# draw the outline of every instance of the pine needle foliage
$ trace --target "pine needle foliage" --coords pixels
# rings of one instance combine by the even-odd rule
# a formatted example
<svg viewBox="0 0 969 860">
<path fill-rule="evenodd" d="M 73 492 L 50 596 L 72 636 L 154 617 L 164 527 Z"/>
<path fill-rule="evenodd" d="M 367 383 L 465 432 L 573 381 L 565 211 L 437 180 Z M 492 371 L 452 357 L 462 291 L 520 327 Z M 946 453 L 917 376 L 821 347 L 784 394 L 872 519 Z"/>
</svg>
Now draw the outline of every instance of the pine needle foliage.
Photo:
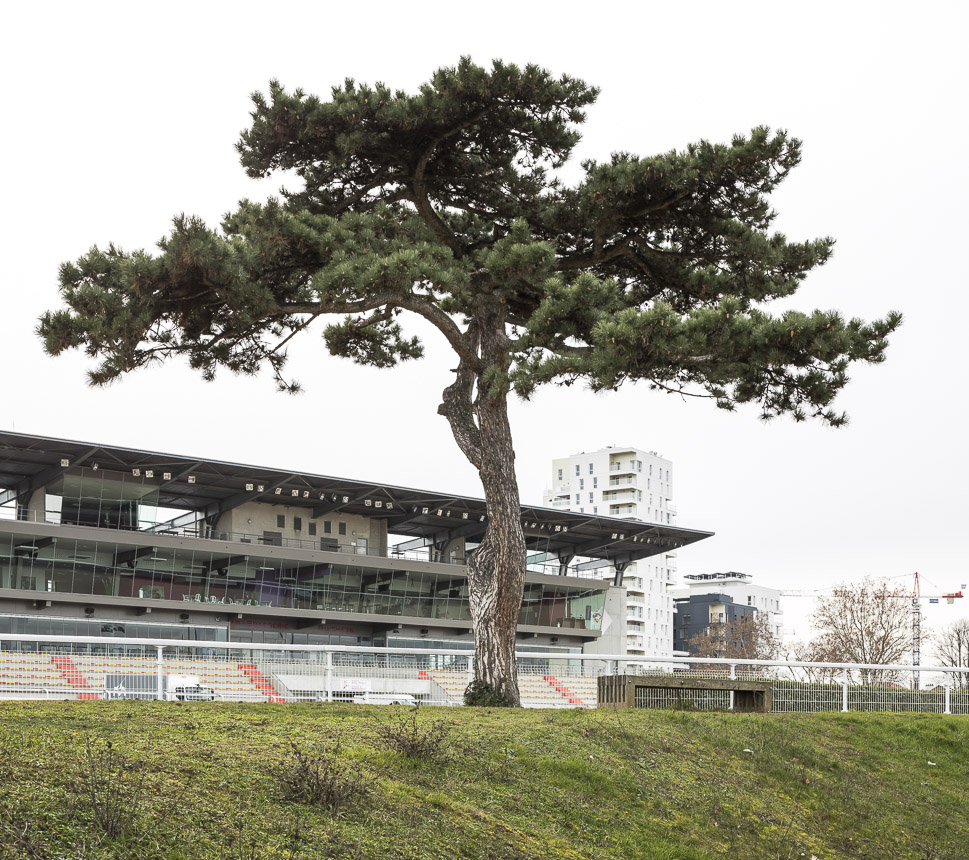
<svg viewBox="0 0 969 860">
<path fill-rule="evenodd" d="M 440 69 L 415 95 L 347 80 L 326 101 L 272 81 L 268 94 L 254 93 L 252 124 L 238 143 L 242 164 L 253 178 L 289 169 L 300 186 L 263 205 L 243 200 L 217 230 L 181 214 L 155 254 L 96 248 L 60 271 L 61 294 L 68 308 L 44 314 L 38 330 L 50 355 L 78 346 L 100 360 L 89 381 L 102 385 L 131 370 L 180 353 L 209 380 L 220 366 L 244 374 L 269 366 L 283 389 L 299 388 L 283 376 L 287 341 L 319 317 L 335 318 L 323 332 L 330 353 L 384 368 L 422 355 L 419 339 L 404 334 L 399 318 L 405 310 L 424 316 L 443 329 L 460 354 L 474 352 L 466 321 L 477 318 L 475 296 L 487 291 L 503 303 L 508 368 L 495 373 L 489 390 L 530 396 L 540 384 L 586 381 L 596 390 L 615 389 L 626 380 L 643 380 L 659 389 L 712 397 L 722 409 L 753 401 L 767 418 L 787 414 L 841 424 L 846 417 L 831 407 L 853 361 L 881 362 L 888 335 L 901 320 L 895 312 L 873 323 L 844 319 L 835 310 L 768 315 L 762 305 L 795 292 L 808 272 L 829 260 L 832 239 L 792 242 L 770 229 L 775 216 L 767 198 L 801 159 L 800 141 L 762 126 L 723 145 L 705 141 L 649 158 L 620 152 L 603 162 L 585 161 L 581 182 L 568 188 L 554 174 L 571 156 L 585 113 L 598 91 L 575 78 L 495 61 L 487 70 L 464 58 L 456 67 Z"/>
</svg>

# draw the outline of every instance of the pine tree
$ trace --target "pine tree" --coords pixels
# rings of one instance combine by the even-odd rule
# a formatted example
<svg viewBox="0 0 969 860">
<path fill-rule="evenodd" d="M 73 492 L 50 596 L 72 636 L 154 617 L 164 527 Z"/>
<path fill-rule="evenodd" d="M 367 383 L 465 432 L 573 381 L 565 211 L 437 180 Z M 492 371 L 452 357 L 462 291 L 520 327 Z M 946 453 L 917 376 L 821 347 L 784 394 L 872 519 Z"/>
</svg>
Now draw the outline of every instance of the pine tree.
<svg viewBox="0 0 969 860">
<path fill-rule="evenodd" d="M 208 380 L 221 367 L 250 374 L 267 365 L 284 391 L 298 388 L 283 376 L 287 343 L 322 316 L 332 320 L 323 332 L 330 353 L 382 368 L 422 356 L 422 344 L 401 328 L 408 312 L 436 326 L 456 355 L 457 365 L 438 410 L 449 423 L 458 446 L 479 472 L 488 508 L 488 531 L 468 562 L 478 678 L 518 700 L 513 644 L 526 566 L 507 400 L 512 392 L 527 399 L 540 384 L 584 381 L 596 390 L 613 390 L 625 381 L 644 381 L 653 389 L 711 397 L 721 409 L 754 402 L 765 419 L 784 414 L 841 425 L 846 418 L 831 407 L 853 361 L 879 362 L 900 317 L 895 313 L 872 323 L 844 319 L 834 310 L 768 315 L 762 305 L 795 292 L 808 272 L 830 258 L 832 240 L 793 242 L 770 230 L 774 216 L 767 197 L 801 158 L 799 141 L 761 127 L 724 145 L 701 142 L 651 158 L 618 153 L 605 162 L 586 161 L 580 183 L 569 187 L 556 176 L 579 140 L 577 128 L 598 92 L 577 79 L 495 61 L 489 71 L 464 58 L 455 68 L 440 69 L 415 95 L 347 80 L 327 101 L 271 82 L 268 95 L 255 94 L 251 125 L 237 144 L 243 166 L 253 178 L 284 169 L 298 176 L 298 187 L 263 205 L 243 200 L 216 230 L 192 217 L 179 216 L 157 254 L 97 248 L 60 270 L 60 291 L 68 307 L 43 315 L 38 330 L 50 355 L 78 347 L 101 361 L 90 373 L 91 384 L 105 383 L 136 368 L 180 354 Z"/>
</svg>

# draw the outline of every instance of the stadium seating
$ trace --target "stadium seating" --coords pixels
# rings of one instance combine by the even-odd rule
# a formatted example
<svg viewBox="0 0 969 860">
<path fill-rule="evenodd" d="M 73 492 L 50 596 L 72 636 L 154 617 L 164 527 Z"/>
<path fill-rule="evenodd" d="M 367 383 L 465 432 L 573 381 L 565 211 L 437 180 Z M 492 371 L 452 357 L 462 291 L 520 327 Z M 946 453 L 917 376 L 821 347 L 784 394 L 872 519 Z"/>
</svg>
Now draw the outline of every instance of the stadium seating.
<svg viewBox="0 0 969 860">
<path fill-rule="evenodd" d="M 197 676 L 202 686 L 211 688 L 219 699 L 265 702 L 269 698 L 253 681 L 238 663 L 223 660 L 198 658 L 164 657 L 163 662 L 163 673 L 170 674 Z M 103 690 L 107 674 L 133 674 L 156 675 L 158 662 L 152 657 L 126 656 L 85 656 L 72 656 L 75 666 L 92 687 Z"/>
<path fill-rule="evenodd" d="M 82 698 L 101 698 L 107 675 L 156 675 L 158 667 L 154 656 L 80 655 L 0 651 L 0 696 L 21 694 L 54 695 Z M 202 686 L 213 689 L 217 699 L 260 702 L 286 701 L 272 683 L 273 674 L 279 667 L 209 658 L 164 656 L 163 671 L 166 675 L 197 676 Z M 546 675 L 536 671 L 519 673 L 519 687 L 523 706 L 529 708 L 595 708 L 597 704 L 597 678 L 589 676 Z M 418 678 L 430 682 L 430 694 L 425 701 L 429 704 L 461 705 L 468 682 L 467 669 L 455 670 L 422 670 L 416 673 Z M 371 670 L 374 677 L 382 677 L 382 669 Z"/>
<path fill-rule="evenodd" d="M 41 692 L 47 689 L 56 688 L 60 692 L 70 687 L 68 680 L 58 667 L 52 662 L 50 653 L 0 651 L 0 693 L 6 691 L 36 691 Z"/>
<path fill-rule="evenodd" d="M 597 701 L 597 680 L 593 677 L 565 676 L 560 677 L 521 672 L 519 676 L 519 688 L 523 708 L 595 708 Z M 462 704 L 464 691 L 468 683 L 468 673 L 463 670 L 432 670 L 421 673 L 421 677 L 431 679 L 440 689 L 443 696 L 432 696 L 432 701 L 442 698 L 449 704 Z"/>
</svg>

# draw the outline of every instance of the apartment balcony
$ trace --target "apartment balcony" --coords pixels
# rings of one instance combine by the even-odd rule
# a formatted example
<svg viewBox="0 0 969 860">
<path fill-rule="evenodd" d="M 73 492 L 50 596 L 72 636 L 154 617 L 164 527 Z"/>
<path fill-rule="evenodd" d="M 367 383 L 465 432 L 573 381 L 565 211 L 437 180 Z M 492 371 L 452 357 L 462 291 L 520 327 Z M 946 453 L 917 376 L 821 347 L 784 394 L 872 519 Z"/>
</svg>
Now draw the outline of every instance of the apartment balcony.
<svg viewBox="0 0 969 860">
<path fill-rule="evenodd" d="M 632 475 L 637 473 L 636 468 L 627 464 L 617 463 L 610 463 L 609 469 L 610 475 L 621 475 L 628 474 Z"/>
<path fill-rule="evenodd" d="M 625 486 L 607 489 L 603 494 L 603 499 L 612 498 L 618 498 L 635 497 L 639 491 L 635 485 L 627 485 Z"/>
</svg>

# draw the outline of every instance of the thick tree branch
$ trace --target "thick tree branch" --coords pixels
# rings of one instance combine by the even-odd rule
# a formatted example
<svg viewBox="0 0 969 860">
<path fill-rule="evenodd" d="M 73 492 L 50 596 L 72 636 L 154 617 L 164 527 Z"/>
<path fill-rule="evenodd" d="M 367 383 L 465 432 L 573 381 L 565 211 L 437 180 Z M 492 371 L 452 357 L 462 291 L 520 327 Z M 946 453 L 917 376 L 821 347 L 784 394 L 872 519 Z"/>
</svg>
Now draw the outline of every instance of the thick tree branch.
<svg viewBox="0 0 969 860">
<path fill-rule="evenodd" d="M 459 258 L 464 256 L 465 251 L 452 232 L 436 212 L 429 201 L 425 180 L 427 167 L 436 148 L 445 140 L 473 125 L 486 115 L 491 108 L 489 105 L 447 131 L 441 133 L 432 139 L 422 152 L 415 166 L 412 178 L 413 202 L 421 216 L 442 242 Z"/>
<path fill-rule="evenodd" d="M 455 370 L 455 381 L 444 390 L 441 403 L 438 408 L 438 413 L 445 417 L 449 423 L 455 440 L 471 464 L 479 471 L 482 467 L 482 459 L 483 455 L 480 430 L 474 418 L 475 387 L 478 382 L 478 375 L 463 358 Z M 473 322 L 468 329 L 467 335 L 473 349 L 477 351 L 479 337 L 477 327 Z"/>
</svg>

